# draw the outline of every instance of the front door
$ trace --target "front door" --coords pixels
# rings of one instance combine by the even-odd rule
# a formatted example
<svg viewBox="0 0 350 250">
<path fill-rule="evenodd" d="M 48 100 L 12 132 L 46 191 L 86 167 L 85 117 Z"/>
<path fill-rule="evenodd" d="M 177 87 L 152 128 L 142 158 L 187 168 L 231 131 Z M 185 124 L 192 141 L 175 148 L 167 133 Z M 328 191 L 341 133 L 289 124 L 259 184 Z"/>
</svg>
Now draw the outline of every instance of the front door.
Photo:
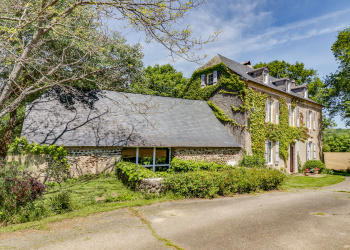
<svg viewBox="0 0 350 250">
<path fill-rule="evenodd" d="M 293 173 L 294 171 L 294 145 L 290 144 L 290 172 Z"/>
</svg>

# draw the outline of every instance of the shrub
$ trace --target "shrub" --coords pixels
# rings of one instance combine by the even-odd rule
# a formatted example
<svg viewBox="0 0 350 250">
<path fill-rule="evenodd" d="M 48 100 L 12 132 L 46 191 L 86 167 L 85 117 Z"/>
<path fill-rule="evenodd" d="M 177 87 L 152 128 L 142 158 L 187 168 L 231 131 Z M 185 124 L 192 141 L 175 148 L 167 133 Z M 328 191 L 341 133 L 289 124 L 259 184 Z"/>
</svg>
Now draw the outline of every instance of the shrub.
<svg viewBox="0 0 350 250">
<path fill-rule="evenodd" d="M 320 170 L 320 172 L 325 172 L 326 170 L 325 164 L 321 161 L 317 160 L 309 160 L 305 162 L 303 166 L 303 170 L 308 169 L 312 169 L 319 168 Z"/>
<path fill-rule="evenodd" d="M 244 154 L 242 160 L 240 160 L 238 165 L 241 167 L 256 168 L 264 168 L 266 167 L 265 163 L 266 163 L 265 159 L 260 157 L 261 156 L 255 155 L 250 155 Z"/>
<path fill-rule="evenodd" d="M 123 181 L 123 183 L 124 183 L 134 188 L 136 188 L 141 180 L 145 178 L 151 178 L 155 177 L 166 176 L 167 174 L 163 172 L 156 172 L 156 173 L 146 168 L 141 165 L 138 165 L 134 163 L 120 161 L 122 162 L 117 163 L 115 172 L 117 177 Z"/>
<path fill-rule="evenodd" d="M 36 178 L 32 176 L 30 172 L 20 170 L 20 166 L 16 166 L 0 165 L 0 221 L 9 221 L 13 219 L 12 217 L 16 214 L 20 217 L 19 221 L 22 222 L 29 219 L 30 215 L 30 211 L 34 209 L 34 202 L 40 199 L 45 191 L 47 186 L 43 184 Z"/>
<path fill-rule="evenodd" d="M 234 169 L 231 169 L 219 171 L 199 171 L 175 174 L 166 178 L 164 182 L 165 190 L 171 190 L 176 195 L 181 195 L 187 197 L 199 197 L 212 198 L 218 195 L 229 195 L 237 193 L 244 193 L 253 192 L 259 190 L 270 190 L 275 189 L 283 182 L 286 177 L 284 173 L 274 169 L 260 169 L 254 168 L 250 169 L 242 168 L 238 168 Z"/>
<path fill-rule="evenodd" d="M 73 206 L 71 196 L 69 191 L 65 190 L 60 190 L 60 192 L 51 197 L 50 197 L 49 201 L 52 209 L 54 212 L 59 214 L 73 210 Z"/>
<path fill-rule="evenodd" d="M 182 160 L 177 158 L 173 158 L 171 162 L 171 164 L 170 168 L 168 172 L 175 173 L 180 173 L 192 171 L 205 170 L 215 171 L 225 169 L 230 169 L 235 168 L 235 167 L 223 164 L 219 164 L 211 162 L 200 161 L 186 160 Z"/>
</svg>

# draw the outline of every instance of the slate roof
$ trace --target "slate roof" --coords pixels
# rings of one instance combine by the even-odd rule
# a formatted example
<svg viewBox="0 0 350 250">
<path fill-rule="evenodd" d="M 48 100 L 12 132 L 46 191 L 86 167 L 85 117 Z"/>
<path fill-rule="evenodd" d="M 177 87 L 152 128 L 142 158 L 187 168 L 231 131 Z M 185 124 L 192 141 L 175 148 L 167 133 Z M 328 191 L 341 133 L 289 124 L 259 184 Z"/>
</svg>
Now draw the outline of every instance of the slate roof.
<svg viewBox="0 0 350 250">
<path fill-rule="evenodd" d="M 129 146 L 134 147 L 138 146 L 149 147 L 241 147 L 229 134 L 221 123 L 216 117 L 205 101 L 191 100 L 117 92 L 105 91 L 94 104 L 93 110 L 81 103 L 75 103 L 72 109 L 67 109 L 58 99 L 46 94 L 26 107 L 26 117 L 23 124 L 22 135 L 27 137 L 28 142 L 69 146 Z"/>
<path fill-rule="evenodd" d="M 268 84 L 266 84 L 251 76 L 247 73 L 255 71 L 257 69 L 255 69 L 243 64 L 230 59 L 219 54 L 218 54 L 210 61 L 200 68 L 203 69 L 214 64 L 218 64 L 218 63 L 222 62 L 231 70 L 238 75 L 239 75 L 242 80 L 249 81 L 256 83 L 260 85 L 266 86 L 272 89 L 276 90 L 280 92 L 283 92 L 295 97 L 303 99 L 316 104 L 321 105 L 314 101 L 308 98 L 304 98 L 302 93 L 293 93 L 293 89 L 292 87 L 292 92 L 285 92 L 285 88 L 279 87 L 272 83 L 278 81 L 279 79 L 269 75 L 270 81 Z M 305 87 L 303 84 L 300 88 Z"/>
</svg>

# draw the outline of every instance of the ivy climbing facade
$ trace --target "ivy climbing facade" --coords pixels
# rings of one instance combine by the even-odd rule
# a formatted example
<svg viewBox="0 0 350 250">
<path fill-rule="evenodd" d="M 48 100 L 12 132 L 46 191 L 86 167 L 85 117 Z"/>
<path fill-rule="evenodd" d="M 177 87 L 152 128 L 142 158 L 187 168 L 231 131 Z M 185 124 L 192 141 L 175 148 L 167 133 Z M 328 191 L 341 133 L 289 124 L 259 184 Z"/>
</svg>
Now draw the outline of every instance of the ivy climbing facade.
<svg viewBox="0 0 350 250">
<path fill-rule="evenodd" d="M 265 160 L 268 166 L 280 169 L 290 173 L 296 173 L 303 163 L 308 160 L 315 159 L 320 160 L 322 156 L 322 106 L 308 98 L 307 85 L 296 86 L 294 80 L 288 78 L 278 79 L 268 75 L 270 70 L 266 67 L 255 69 L 250 66 L 250 62 L 239 63 L 218 54 L 202 67 L 194 72 L 182 94 L 182 98 L 201 100 L 205 100 L 212 109 L 217 118 L 221 121 L 230 134 L 242 147 L 244 153 L 257 155 Z"/>
</svg>

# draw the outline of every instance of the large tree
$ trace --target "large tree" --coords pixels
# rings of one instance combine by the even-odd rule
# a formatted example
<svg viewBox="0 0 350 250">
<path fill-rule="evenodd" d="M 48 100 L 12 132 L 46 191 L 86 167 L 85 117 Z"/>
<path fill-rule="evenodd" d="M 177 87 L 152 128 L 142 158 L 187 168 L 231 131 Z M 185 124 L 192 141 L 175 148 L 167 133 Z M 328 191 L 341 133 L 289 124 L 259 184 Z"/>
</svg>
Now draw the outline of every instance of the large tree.
<svg viewBox="0 0 350 250">
<path fill-rule="evenodd" d="M 120 30 L 112 32 L 106 24 L 106 20 L 114 19 L 133 31 L 144 32 L 148 41 L 155 41 L 166 47 L 173 57 L 182 57 L 192 62 L 201 59 L 191 51 L 200 48 L 202 44 L 215 40 L 216 33 L 204 40 L 193 38 L 189 27 L 182 29 L 177 29 L 173 27 L 191 8 L 195 8 L 203 4 L 204 0 L 185 1 L 181 0 L 100 0 L 96 1 L 86 0 L 1 0 L 0 5 L 0 118 L 5 124 L 3 130 L 6 138 L 11 138 L 17 121 L 17 110 L 36 96 L 50 89 L 59 87 L 64 92 L 76 92 L 77 87 L 86 88 L 113 89 L 127 86 L 138 77 L 142 68 L 141 58 L 142 54 L 139 46 L 126 46 L 124 38 L 120 36 Z M 8 140 L 3 140 L 0 144 L 4 144 Z"/>
<path fill-rule="evenodd" d="M 330 112 L 332 116 L 339 114 L 345 122 L 346 126 L 350 126 L 350 27 L 344 30 L 339 32 L 336 41 L 332 47 L 333 54 L 339 64 L 338 69 L 335 73 L 328 75 L 325 80 L 325 89 L 323 92 L 323 96 L 326 106 Z"/>
<path fill-rule="evenodd" d="M 178 72 L 172 65 L 168 64 L 160 66 L 157 63 L 154 67 L 148 66 L 145 70 L 145 75 L 142 82 L 137 82 L 132 84 L 132 92 L 137 93 L 155 95 L 161 96 L 178 97 L 187 81 L 182 72 Z"/>
</svg>

